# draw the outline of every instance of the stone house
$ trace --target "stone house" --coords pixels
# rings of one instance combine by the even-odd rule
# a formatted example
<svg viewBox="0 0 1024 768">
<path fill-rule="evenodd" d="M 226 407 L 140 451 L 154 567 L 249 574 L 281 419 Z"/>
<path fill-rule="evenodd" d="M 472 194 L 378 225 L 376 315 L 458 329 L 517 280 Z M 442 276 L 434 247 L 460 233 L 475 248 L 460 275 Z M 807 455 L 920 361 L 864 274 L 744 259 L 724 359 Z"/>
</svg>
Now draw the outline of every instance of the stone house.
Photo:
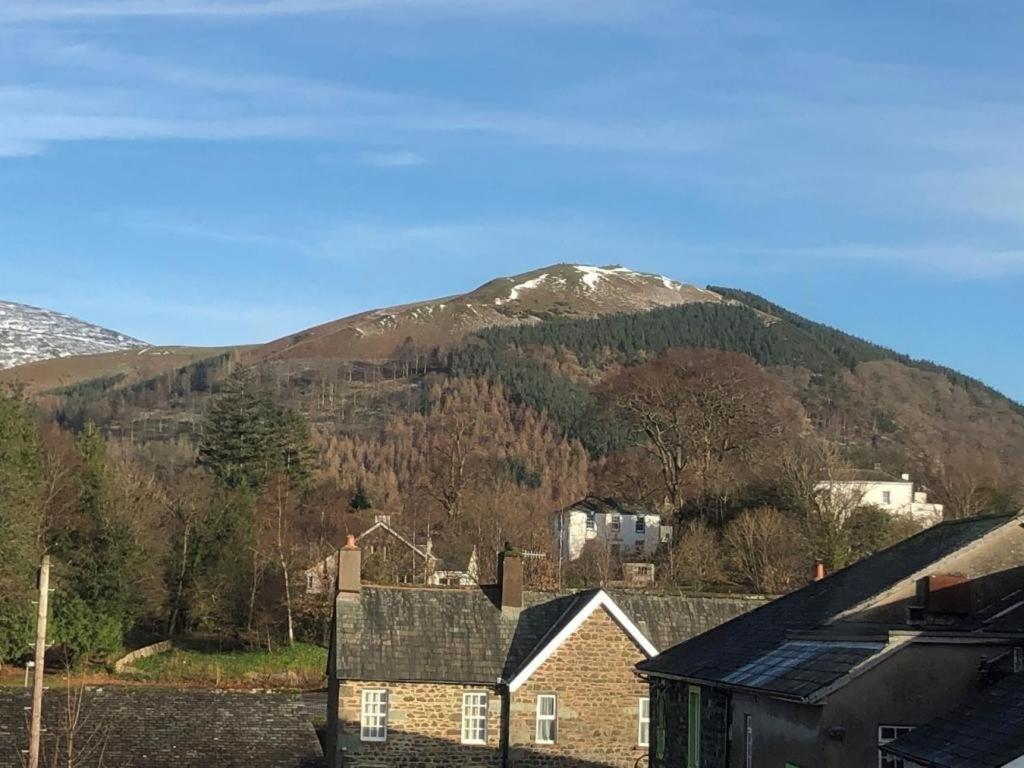
<svg viewBox="0 0 1024 768">
<path fill-rule="evenodd" d="M 555 552 L 562 561 L 575 561 L 581 556 L 588 542 L 597 542 L 609 548 L 619 559 L 636 558 L 650 559 L 661 545 L 671 541 L 672 526 L 663 525 L 661 515 L 655 511 L 641 505 L 594 497 L 589 497 L 555 513 L 553 517 L 553 529 Z"/>
<path fill-rule="evenodd" d="M 910 768 L 907 762 L 884 751 L 891 742 L 962 703 L 986 683 L 1013 671 L 1024 645 L 1024 529 L 1021 515 L 1004 515 L 944 523 L 928 529 L 884 551 L 638 664 L 638 671 L 650 682 L 651 730 L 650 768 L 850 768 L 875 765 L 885 768 Z"/>
<path fill-rule="evenodd" d="M 332 766 L 363 768 L 429 766 L 576 767 L 601 766 L 631 768 L 646 754 L 649 728 L 647 686 L 634 674 L 635 663 L 655 656 L 660 649 L 717 625 L 759 604 L 756 599 L 668 596 L 598 590 L 553 594 L 523 589 L 522 558 L 511 551 L 500 555 L 498 585 L 460 589 L 376 587 L 362 585 L 358 577 L 360 553 L 354 542 L 341 551 L 333 640 L 328 667 L 328 720 L 325 749 Z"/>
<path fill-rule="evenodd" d="M 429 540 L 423 545 L 416 544 L 411 536 L 402 532 L 392 525 L 391 514 L 373 513 L 347 514 L 344 523 L 348 533 L 357 536 L 364 555 L 362 562 L 363 579 L 375 583 L 420 584 L 433 582 L 439 570 L 439 558 L 434 554 Z M 334 588 L 334 580 L 337 569 L 337 552 L 332 554 L 303 571 L 305 594 L 312 596 L 329 594 Z"/>
</svg>

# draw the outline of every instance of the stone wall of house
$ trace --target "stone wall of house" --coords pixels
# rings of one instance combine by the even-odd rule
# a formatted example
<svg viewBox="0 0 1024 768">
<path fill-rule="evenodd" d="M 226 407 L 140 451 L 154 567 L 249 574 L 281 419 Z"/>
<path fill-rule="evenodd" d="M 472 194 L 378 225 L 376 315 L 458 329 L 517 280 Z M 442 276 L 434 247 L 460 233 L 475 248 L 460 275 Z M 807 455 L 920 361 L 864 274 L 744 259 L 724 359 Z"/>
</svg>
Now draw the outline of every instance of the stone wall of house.
<svg viewBox="0 0 1024 768">
<path fill-rule="evenodd" d="M 598 609 L 555 652 L 511 698 L 509 731 L 510 765 L 514 768 L 547 768 L 570 765 L 605 766 L 632 768 L 648 748 L 639 746 L 639 700 L 648 696 L 648 686 L 635 675 L 632 667 L 646 657 L 642 651 L 604 609 Z M 557 731 L 556 744 L 536 744 L 536 700 L 540 694 L 555 694 L 557 698 Z"/>
<path fill-rule="evenodd" d="M 688 765 L 689 710 L 689 684 L 682 682 L 652 678 L 650 686 L 651 706 L 650 768 L 673 768 Z M 729 733 L 730 701 L 727 693 L 713 688 L 701 687 L 701 741 L 700 764 L 703 768 L 727 768 Z"/>
<path fill-rule="evenodd" d="M 418 683 L 361 683 L 349 682 L 341 684 L 340 701 L 342 731 L 341 740 L 346 768 L 496 768 L 501 765 L 501 721 L 502 699 L 496 690 L 483 687 Z M 361 742 L 360 725 L 362 694 L 363 689 L 383 689 L 388 691 L 389 710 L 387 737 L 385 742 Z M 462 745 L 461 739 L 462 705 L 464 692 L 488 692 L 488 729 L 486 745 Z"/>
</svg>

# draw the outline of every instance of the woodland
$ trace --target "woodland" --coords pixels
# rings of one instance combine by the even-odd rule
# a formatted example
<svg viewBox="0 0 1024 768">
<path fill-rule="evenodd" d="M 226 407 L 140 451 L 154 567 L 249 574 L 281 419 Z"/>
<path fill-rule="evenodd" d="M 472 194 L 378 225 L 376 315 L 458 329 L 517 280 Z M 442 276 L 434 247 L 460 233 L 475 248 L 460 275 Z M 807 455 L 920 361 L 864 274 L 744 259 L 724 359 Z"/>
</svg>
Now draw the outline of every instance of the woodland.
<svg viewBox="0 0 1024 768">
<path fill-rule="evenodd" d="M 186 633 L 231 637 L 250 645 L 326 641 L 330 604 L 305 594 L 300 573 L 339 546 L 355 512 L 383 511 L 410 537 L 456 551 L 478 549 L 482 583 L 494 577 L 495 555 L 506 543 L 544 555 L 530 575 L 534 587 L 561 588 L 619 580 L 621 566 L 612 552 L 592 545 L 570 568 L 557 569 L 551 555 L 551 514 L 589 494 L 646 504 L 675 525 L 674 543 L 657 554 L 658 589 L 779 593 L 804 585 L 820 560 L 830 572 L 915 533 L 915 526 L 840 494 L 822 493 L 820 483 L 858 466 L 913 473 L 952 518 L 1014 511 L 1022 505 L 1024 414 L 1020 406 L 963 374 L 911 359 L 801 318 L 751 295 L 717 289 L 736 303 L 686 306 L 586 320 L 561 319 L 476 333 L 447 348 L 420 348 L 411 337 L 383 360 L 253 360 L 238 352 L 223 353 L 156 378 L 134 381 L 123 375 L 84 382 L 30 399 L 14 387 L 0 393 L 0 663 L 24 658 L 32 643 L 35 571 L 44 552 L 54 560 L 52 642 L 71 665 L 101 660 L 151 639 Z"/>
</svg>

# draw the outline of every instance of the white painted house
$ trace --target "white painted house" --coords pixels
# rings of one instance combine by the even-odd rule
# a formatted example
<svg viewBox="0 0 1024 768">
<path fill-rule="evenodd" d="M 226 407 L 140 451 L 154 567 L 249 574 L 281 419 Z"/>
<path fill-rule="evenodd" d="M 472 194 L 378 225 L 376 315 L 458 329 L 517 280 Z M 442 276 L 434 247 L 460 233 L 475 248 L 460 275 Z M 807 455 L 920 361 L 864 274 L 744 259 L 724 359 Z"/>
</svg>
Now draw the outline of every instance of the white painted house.
<svg viewBox="0 0 1024 768">
<path fill-rule="evenodd" d="M 555 513 L 553 520 L 556 554 L 562 561 L 572 561 L 579 558 L 587 542 L 596 540 L 609 546 L 613 552 L 623 558 L 640 557 L 651 558 L 661 544 L 671 542 L 673 527 L 662 524 L 661 515 L 641 506 L 604 499 L 590 497 Z"/>
<path fill-rule="evenodd" d="M 854 470 L 843 473 L 833 479 L 821 482 L 818 487 L 825 489 L 830 488 L 835 493 L 859 499 L 859 504 L 865 506 L 873 506 L 895 515 L 909 517 L 927 527 L 943 521 L 944 505 L 928 501 L 927 491 L 916 486 L 908 473 L 898 478 L 875 468 L 875 470 Z"/>
</svg>

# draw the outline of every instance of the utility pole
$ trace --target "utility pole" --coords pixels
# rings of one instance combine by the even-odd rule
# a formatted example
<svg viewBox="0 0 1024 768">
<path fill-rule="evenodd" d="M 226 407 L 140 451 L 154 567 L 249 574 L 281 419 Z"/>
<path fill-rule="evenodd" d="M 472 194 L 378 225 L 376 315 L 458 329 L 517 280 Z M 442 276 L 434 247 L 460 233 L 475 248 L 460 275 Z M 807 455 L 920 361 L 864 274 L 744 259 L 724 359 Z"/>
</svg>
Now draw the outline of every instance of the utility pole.
<svg viewBox="0 0 1024 768">
<path fill-rule="evenodd" d="M 43 685 L 46 645 L 46 631 L 48 607 L 50 555 L 44 555 L 39 573 L 39 592 L 35 657 L 28 764 L 26 768 L 39 768 L 40 760 L 41 721 L 43 694 Z"/>
</svg>

